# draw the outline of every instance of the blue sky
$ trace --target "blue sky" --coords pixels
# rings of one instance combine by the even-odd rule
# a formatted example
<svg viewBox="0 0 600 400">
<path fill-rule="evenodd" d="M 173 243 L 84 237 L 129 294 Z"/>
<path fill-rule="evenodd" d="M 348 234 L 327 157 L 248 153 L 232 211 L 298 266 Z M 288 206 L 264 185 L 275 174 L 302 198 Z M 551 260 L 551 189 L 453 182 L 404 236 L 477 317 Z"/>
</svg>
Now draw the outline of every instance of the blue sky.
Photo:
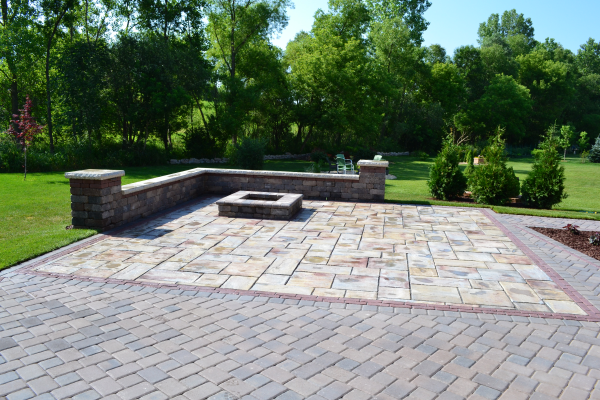
<svg viewBox="0 0 600 400">
<path fill-rule="evenodd" d="M 552 37 L 566 48 L 576 51 L 589 37 L 593 37 L 596 41 L 600 40 L 600 0 L 578 0 L 574 2 L 560 0 L 430 0 L 432 5 L 424 17 L 431 23 L 424 34 L 425 46 L 436 43 L 443 46 L 450 55 L 461 45 L 477 44 L 477 30 L 480 23 L 486 21 L 490 14 L 495 13 L 502 14 L 503 11 L 514 8 L 519 12 L 532 19 L 536 39 L 542 41 L 547 37 Z M 295 0 L 295 9 L 288 10 L 289 24 L 279 37 L 275 37 L 273 42 L 284 49 L 288 41 L 293 39 L 300 30 L 310 30 L 315 12 L 320 8 L 327 10 L 327 0 Z"/>
</svg>

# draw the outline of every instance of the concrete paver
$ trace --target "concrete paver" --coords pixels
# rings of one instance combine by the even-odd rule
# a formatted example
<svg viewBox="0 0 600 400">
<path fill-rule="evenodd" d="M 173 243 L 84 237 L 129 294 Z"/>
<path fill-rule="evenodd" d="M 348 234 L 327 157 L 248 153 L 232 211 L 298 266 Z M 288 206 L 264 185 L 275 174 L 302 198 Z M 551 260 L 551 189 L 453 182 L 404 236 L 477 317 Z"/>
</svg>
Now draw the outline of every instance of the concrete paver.
<svg viewBox="0 0 600 400">
<path fill-rule="evenodd" d="M 533 262 L 513 258 L 509 266 L 494 257 L 494 262 L 448 258 L 446 243 L 455 254 L 453 241 L 465 241 L 466 231 L 440 230 L 446 233 L 394 232 L 393 242 L 404 240 L 397 254 L 408 254 L 405 262 L 365 262 L 351 252 L 349 264 L 302 263 L 304 257 L 322 257 L 331 261 L 330 246 L 357 246 L 355 251 L 384 253 L 375 242 L 359 249 L 366 235 L 379 235 L 378 225 L 357 227 L 360 216 L 352 216 L 354 211 L 398 225 L 402 223 L 393 208 L 380 204 L 382 211 L 345 206 L 339 220 L 324 231 L 328 218 L 313 216 L 309 231 L 290 230 L 280 251 L 289 251 L 295 257 L 306 251 L 293 269 L 285 261 L 260 273 L 267 285 L 287 285 L 267 275 L 290 276 L 300 272 L 318 274 L 313 271 L 294 271 L 301 263 L 351 269 L 348 274 L 332 274 L 352 278 L 352 268 L 377 269 L 380 278 L 408 279 L 411 292 L 410 271 L 435 270 L 435 278 L 498 283 L 499 287 L 432 286 L 456 290 L 462 302 L 473 291 L 505 293 L 513 308 L 521 310 L 532 304 L 547 306 L 546 314 L 503 314 L 498 306 L 502 299 L 486 298 L 494 309 L 488 313 L 435 309 L 414 302 L 415 307 L 396 307 L 381 303 L 316 300 L 303 296 L 285 298 L 242 292 L 217 292 L 147 281 L 141 282 L 75 275 L 71 269 L 68 276 L 39 275 L 28 268 L 40 259 L 0 273 L 0 395 L 6 398 L 73 399 L 383 399 L 499 399 L 595 398 L 600 390 L 600 327 L 596 320 L 577 320 L 550 310 L 552 302 L 586 300 L 588 317 L 600 304 L 600 264 L 530 230 L 527 226 L 557 223 L 525 217 L 481 214 L 497 237 L 507 238 L 493 245 L 513 245 Z M 270 235 L 253 239 L 262 230 L 235 228 L 211 221 L 196 228 L 212 226 L 206 236 L 192 240 L 205 248 L 199 257 L 221 242 L 232 251 L 213 253 L 210 266 L 223 269 L 245 257 L 263 268 L 267 253 L 230 254 L 251 239 L 251 249 L 280 232 L 266 224 Z M 162 242 L 168 233 L 184 228 L 162 221 L 150 229 L 164 229 L 165 235 L 137 244 L 136 240 L 147 233 L 141 226 L 119 234 L 131 244 L 106 255 L 122 263 L 127 252 L 179 255 L 183 261 L 159 261 L 189 264 L 199 252 L 174 251 L 187 241 Z M 402 206 L 407 218 L 439 218 L 454 218 L 455 210 Z M 526 281 L 484 280 L 485 273 L 495 271 Z M 540 272 L 554 271 L 567 285 L 558 286 L 552 273 L 546 278 L 533 268 L 540 259 L 545 266 Z M 123 241 L 112 238 L 97 242 L 99 255 L 111 249 L 109 241 L 121 246 Z M 413 235 L 427 245 L 409 243 L 398 235 Z M 320 236 L 336 244 L 302 243 Z M 444 254 L 429 264 L 427 258 L 410 257 L 415 255 Z M 178 219 L 191 215 L 185 208 L 174 211 Z M 97 270 L 108 264 L 84 264 Z M 453 221 L 431 221 L 439 224 L 448 227 Z M 471 243 L 483 249 L 493 243 Z M 421 280 L 417 289 L 432 287 Z M 468 240 L 483 240 L 478 232 Z M 321 255 L 307 255 L 317 249 Z M 382 237 L 381 248 L 389 243 Z"/>
<path fill-rule="evenodd" d="M 393 302 L 504 309 L 543 313 L 590 315 L 588 307 L 569 294 L 569 288 L 557 274 L 552 275 L 544 261 L 532 255 L 523 244 L 487 210 L 403 205 L 305 201 L 303 210 L 290 221 L 220 218 L 213 198 L 208 198 L 136 227 L 124 230 L 72 252 L 33 267 L 34 271 L 61 277 L 128 280 L 143 284 L 181 284 L 193 288 L 209 287 L 239 291 L 260 291 L 323 297 L 388 301 Z M 29 317 L 20 322 L 26 328 L 42 324 L 38 317 Z M 118 314 L 120 307 L 107 307 L 99 312 L 108 317 Z M 95 337 L 80 342 L 80 347 L 94 346 Z M 170 332 L 156 334 L 155 340 L 166 340 Z"/>
</svg>

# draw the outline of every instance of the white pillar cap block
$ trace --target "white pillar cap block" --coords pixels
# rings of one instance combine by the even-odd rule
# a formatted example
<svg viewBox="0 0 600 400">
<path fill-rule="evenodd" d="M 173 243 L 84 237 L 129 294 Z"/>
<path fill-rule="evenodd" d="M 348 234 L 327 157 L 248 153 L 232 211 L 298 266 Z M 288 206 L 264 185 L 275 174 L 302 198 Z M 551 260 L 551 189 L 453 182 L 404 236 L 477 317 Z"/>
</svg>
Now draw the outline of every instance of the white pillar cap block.
<svg viewBox="0 0 600 400">
<path fill-rule="evenodd" d="M 65 173 L 65 178 L 70 179 L 93 180 L 104 180 L 111 179 L 124 176 L 126 171 L 120 170 L 91 169 L 86 169 L 88 170 L 84 170 L 69 172 Z"/>
<path fill-rule="evenodd" d="M 370 167 L 388 167 L 389 163 L 388 161 L 383 161 L 365 160 L 359 160 L 357 164 L 357 165 L 361 167 L 365 166 Z"/>
</svg>

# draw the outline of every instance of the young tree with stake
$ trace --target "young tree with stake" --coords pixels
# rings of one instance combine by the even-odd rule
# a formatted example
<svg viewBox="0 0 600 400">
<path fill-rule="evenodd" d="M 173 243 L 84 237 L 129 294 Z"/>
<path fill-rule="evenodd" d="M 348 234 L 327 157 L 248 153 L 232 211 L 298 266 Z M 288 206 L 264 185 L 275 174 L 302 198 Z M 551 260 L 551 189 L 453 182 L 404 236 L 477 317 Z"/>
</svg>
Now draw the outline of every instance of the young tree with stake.
<svg viewBox="0 0 600 400">
<path fill-rule="evenodd" d="M 24 180 L 26 180 L 27 166 L 27 148 L 31 145 L 33 138 L 43 130 L 44 126 L 37 124 L 37 123 L 31 114 L 32 103 L 28 95 L 23 109 L 19 110 L 21 115 L 17 114 L 13 115 L 14 120 L 12 120 L 9 128 L 8 133 L 14 136 L 18 143 L 20 143 L 24 151 Z"/>
</svg>

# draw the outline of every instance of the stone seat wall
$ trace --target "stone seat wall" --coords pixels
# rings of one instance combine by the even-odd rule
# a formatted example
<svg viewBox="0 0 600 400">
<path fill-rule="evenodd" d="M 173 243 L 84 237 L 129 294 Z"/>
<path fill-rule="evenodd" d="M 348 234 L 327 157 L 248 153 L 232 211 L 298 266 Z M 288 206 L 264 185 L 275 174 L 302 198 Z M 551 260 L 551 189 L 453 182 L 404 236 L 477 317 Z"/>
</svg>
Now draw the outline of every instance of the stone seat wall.
<svg viewBox="0 0 600 400">
<path fill-rule="evenodd" d="M 357 164 L 361 167 L 359 175 L 324 174 L 196 168 L 181 172 L 122 186 L 121 177 L 125 175 L 125 171 L 103 170 L 86 170 L 65 173 L 65 177 L 70 179 L 71 191 L 72 224 L 76 228 L 88 228 L 106 230 L 147 216 L 205 194 L 230 194 L 241 190 L 280 193 L 294 193 L 303 194 L 305 199 L 367 201 L 375 202 L 383 201 L 385 193 L 385 172 L 389 162 L 362 160 Z"/>
</svg>

